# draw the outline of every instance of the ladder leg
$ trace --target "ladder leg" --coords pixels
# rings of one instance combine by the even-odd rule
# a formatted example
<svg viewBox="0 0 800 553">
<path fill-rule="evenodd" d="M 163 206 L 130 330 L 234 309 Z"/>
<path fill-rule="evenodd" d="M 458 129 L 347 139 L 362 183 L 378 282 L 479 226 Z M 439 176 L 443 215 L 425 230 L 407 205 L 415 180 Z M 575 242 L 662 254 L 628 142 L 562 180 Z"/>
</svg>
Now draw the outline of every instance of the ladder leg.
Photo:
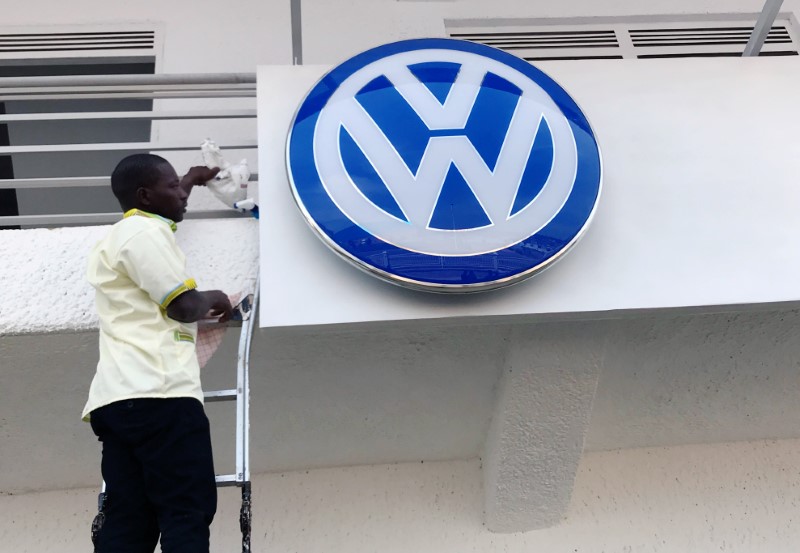
<svg viewBox="0 0 800 553">
<path fill-rule="evenodd" d="M 260 281 L 257 277 L 254 291 L 250 317 L 242 323 L 237 363 L 236 426 L 237 437 L 236 444 L 236 483 L 242 485 L 250 481 L 249 458 L 249 408 L 250 398 L 249 365 L 253 330 L 258 307 Z"/>
<path fill-rule="evenodd" d="M 97 540 L 100 531 L 105 521 L 105 507 L 107 496 L 105 489 L 105 482 L 103 482 L 101 491 L 98 496 L 98 513 L 94 518 L 91 527 L 91 538 L 93 545 L 93 549 L 96 550 Z"/>
<path fill-rule="evenodd" d="M 242 487 L 242 504 L 240 512 L 240 527 L 242 534 L 242 553 L 250 553 L 251 551 L 250 545 L 251 529 L 252 516 L 251 505 L 251 486 L 250 482 L 245 482 Z"/>
<path fill-rule="evenodd" d="M 240 356 L 237 373 L 237 386 L 238 390 L 237 407 L 237 472 L 241 479 L 242 493 L 242 503 L 240 513 L 240 527 L 242 534 L 242 553 L 251 553 L 250 543 L 252 516 L 250 471 L 249 458 L 250 453 L 249 432 L 250 421 L 249 417 L 250 397 L 249 366 L 252 337 L 258 305 L 260 282 L 257 278 L 255 288 L 251 316 L 246 322 L 247 328 L 243 328 L 244 334 L 244 350 Z"/>
</svg>

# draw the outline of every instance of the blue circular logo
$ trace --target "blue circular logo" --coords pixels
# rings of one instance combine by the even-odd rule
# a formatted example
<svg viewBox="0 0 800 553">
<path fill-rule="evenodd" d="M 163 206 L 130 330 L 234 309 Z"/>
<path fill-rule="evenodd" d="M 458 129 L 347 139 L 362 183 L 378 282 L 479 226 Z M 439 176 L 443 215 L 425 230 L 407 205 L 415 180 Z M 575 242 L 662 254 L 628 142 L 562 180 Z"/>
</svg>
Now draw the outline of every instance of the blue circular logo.
<svg viewBox="0 0 800 553">
<path fill-rule="evenodd" d="M 558 84 L 527 62 L 502 51 L 475 43 L 446 39 L 415 39 L 384 45 L 359 54 L 327 73 L 304 98 L 292 123 L 287 144 L 287 165 L 293 195 L 308 223 L 335 252 L 371 274 L 403 286 L 439 292 L 468 292 L 502 287 L 531 276 L 559 259 L 581 237 L 594 212 L 601 186 L 601 158 L 593 132 L 579 107 Z"/>
</svg>

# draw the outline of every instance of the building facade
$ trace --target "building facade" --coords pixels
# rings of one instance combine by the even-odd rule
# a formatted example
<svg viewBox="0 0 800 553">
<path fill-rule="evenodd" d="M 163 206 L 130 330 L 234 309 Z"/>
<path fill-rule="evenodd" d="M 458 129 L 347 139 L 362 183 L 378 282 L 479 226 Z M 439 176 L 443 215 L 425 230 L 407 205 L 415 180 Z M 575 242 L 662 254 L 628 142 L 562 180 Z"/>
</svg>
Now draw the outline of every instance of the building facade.
<svg viewBox="0 0 800 553">
<path fill-rule="evenodd" d="M 0 24 L 0 67 L 7 77 L 60 74 L 54 67 L 94 65 L 94 73 L 129 70 L 155 74 L 259 74 L 259 97 L 217 99 L 160 97 L 136 104 L 35 107 L 6 100 L 8 114 L 53 110 L 94 111 L 259 109 L 255 119 L 99 123 L 76 130 L 62 121 L 37 127 L 6 120 L 6 147 L 65 143 L 76 131 L 84 142 L 155 143 L 180 172 L 200 162 L 199 143 L 213 136 L 233 159 L 246 157 L 257 174 L 264 217 L 190 220 L 182 224 L 178 238 L 202 287 L 246 291 L 261 268 L 263 305 L 252 353 L 253 551 L 578 551 L 582 552 L 793 551 L 800 534 L 800 440 L 797 283 L 800 267 L 794 221 L 796 151 L 797 22 L 800 2 L 785 0 L 775 25 L 783 25 L 758 59 L 735 58 L 764 4 L 755 1 L 541 2 L 457 0 L 253 1 L 119 4 L 83 0 L 66 6 L 35 0 L 9 8 Z M 593 227 L 568 259 L 547 273 L 505 290 L 457 299 L 404 290 L 371 280 L 322 250 L 289 204 L 282 145 L 290 79 L 303 72 L 316 75 L 363 50 L 395 40 L 453 36 L 514 47 L 573 94 L 597 130 L 604 156 L 604 191 Z M 79 415 L 96 362 L 96 319 L 83 271 L 87 251 L 104 231 L 102 226 L 30 228 L 0 231 L 0 352 L 2 445 L 0 551 L 87 551 L 99 484 L 99 446 Z M 103 176 L 122 150 L 87 155 L 77 146 L 72 154 L 10 153 L 11 179 Z M 18 187 L 15 198 L 19 214 L 113 211 L 99 188 L 59 200 Z M 238 493 L 223 489 L 211 539 L 214 550 L 239 548 Z M 231 329 L 203 375 L 207 388 L 229 387 L 236 356 L 236 333 Z M 230 465 L 232 415 L 222 406 L 210 405 L 218 467 Z M 195 213 L 221 208 L 202 190 L 190 205 Z M 32 36 L 44 43 L 62 37 L 51 49 L 14 42 Z M 102 35 L 108 42 L 86 47 L 86 37 Z"/>
</svg>

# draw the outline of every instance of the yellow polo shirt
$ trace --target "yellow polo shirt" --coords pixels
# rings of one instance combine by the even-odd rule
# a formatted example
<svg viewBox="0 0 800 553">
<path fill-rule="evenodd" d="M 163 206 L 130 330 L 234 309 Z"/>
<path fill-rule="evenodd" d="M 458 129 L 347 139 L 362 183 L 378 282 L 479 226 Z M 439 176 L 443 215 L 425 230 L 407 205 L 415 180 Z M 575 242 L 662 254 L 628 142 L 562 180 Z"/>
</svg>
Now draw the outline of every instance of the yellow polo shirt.
<svg viewBox="0 0 800 553">
<path fill-rule="evenodd" d="M 195 281 L 186 275 L 185 258 L 174 238 L 175 223 L 160 216 L 137 210 L 130 210 L 93 249 L 89 257 L 87 273 L 88 281 L 96 289 L 96 308 L 100 322 L 99 345 L 99 360 L 82 417 L 87 421 L 92 410 L 117 401 L 134 398 L 194 397 L 203 402 L 199 367 L 195 351 L 197 323 L 182 323 L 169 318 L 166 313 L 167 306 L 183 292 L 197 287 Z"/>
</svg>

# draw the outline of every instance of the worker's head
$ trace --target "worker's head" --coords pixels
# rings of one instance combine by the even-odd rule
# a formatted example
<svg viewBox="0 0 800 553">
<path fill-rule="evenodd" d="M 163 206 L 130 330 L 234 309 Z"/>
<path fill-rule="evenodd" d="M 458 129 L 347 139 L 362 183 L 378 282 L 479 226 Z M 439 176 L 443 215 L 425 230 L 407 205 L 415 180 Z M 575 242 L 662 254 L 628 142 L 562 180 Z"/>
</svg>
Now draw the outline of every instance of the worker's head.
<svg viewBox="0 0 800 553">
<path fill-rule="evenodd" d="M 183 219 L 189 194 L 184 190 L 174 169 L 164 158 L 151 154 L 133 154 L 121 160 L 111 175 L 111 184 L 112 190 L 124 211 L 136 208 L 179 222 Z"/>
</svg>

